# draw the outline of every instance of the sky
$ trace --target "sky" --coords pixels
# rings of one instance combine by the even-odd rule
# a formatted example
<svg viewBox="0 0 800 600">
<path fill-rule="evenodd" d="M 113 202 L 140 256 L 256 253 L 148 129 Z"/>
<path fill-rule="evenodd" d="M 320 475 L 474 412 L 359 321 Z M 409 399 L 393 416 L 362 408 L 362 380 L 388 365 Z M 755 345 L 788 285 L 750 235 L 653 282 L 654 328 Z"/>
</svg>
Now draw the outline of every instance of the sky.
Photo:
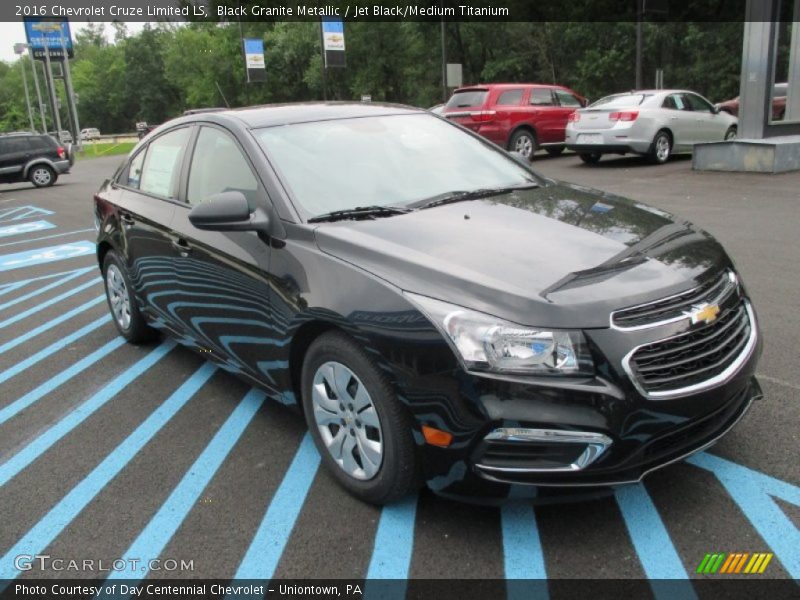
<svg viewBox="0 0 800 600">
<path fill-rule="evenodd" d="M 25 30 L 21 20 L 9 22 L 5 21 L 0 21 L 0 60 L 9 62 L 13 61 L 18 57 L 14 53 L 13 48 L 13 44 L 26 41 Z M 144 22 L 126 22 L 129 33 L 134 33 L 139 31 L 144 27 Z M 86 26 L 86 22 L 70 22 L 73 39 L 77 30 L 78 32 Z M 105 31 L 109 41 L 113 41 L 113 30 L 110 23 L 106 23 Z"/>
</svg>

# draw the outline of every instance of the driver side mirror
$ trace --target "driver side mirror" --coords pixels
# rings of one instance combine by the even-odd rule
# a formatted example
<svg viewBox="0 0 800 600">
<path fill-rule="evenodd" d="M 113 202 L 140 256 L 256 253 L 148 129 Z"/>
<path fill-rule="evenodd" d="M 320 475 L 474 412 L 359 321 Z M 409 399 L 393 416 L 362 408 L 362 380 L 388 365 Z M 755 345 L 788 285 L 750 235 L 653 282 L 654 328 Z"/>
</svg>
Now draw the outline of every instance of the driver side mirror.
<svg viewBox="0 0 800 600">
<path fill-rule="evenodd" d="M 188 217 L 193 226 L 201 230 L 216 231 L 255 231 L 263 233 L 268 233 L 269 219 L 261 210 L 257 209 L 251 213 L 247 200 L 243 193 L 238 191 L 227 191 L 210 196 L 191 210 Z"/>
</svg>

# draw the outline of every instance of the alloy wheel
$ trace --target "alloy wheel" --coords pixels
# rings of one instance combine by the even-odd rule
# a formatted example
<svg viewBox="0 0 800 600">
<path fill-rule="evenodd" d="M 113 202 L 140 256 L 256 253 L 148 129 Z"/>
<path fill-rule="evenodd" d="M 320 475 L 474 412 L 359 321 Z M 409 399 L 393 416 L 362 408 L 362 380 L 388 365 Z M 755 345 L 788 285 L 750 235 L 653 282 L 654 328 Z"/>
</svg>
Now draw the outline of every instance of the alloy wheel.
<svg viewBox="0 0 800 600">
<path fill-rule="evenodd" d="M 656 143 L 656 155 L 659 161 L 664 162 L 669 158 L 670 152 L 670 142 L 668 136 L 663 134 L 657 138 Z"/>
<path fill-rule="evenodd" d="M 130 299 L 126 284 L 121 272 L 115 264 L 111 264 L 107 269 L 106 278 L 106 286 L 109 299 L 113 314 L 117 323 L 123 330 L 127 330 L 130 326 L 131 322 L 131 312 Z"/>
<path fill-rule="evenodd" d="M 533 143 L 531 138 L 526 135 L 521 135 L 516 141 L 514 150 L 521 155 L 526 158 L 530 158 L 533 150 Z"/>
<path fill-rule="evenodd" d="M 50 171 L 46 168 L 41 167 L 34 169 L 32 174 L 32 178 L 35 184 L 39 186 L 45 186 L 49 184 L 51 180 L 51 175 Z"/>
<path fill-rule="evenodd" d="M 369 480 L 376 476 L 383 462 L 384 440 L 380 421 L 376 408 L 368 391 L 359 378 L 346 366 L 334 360 L 321 364 L 314 375 L 311 393 L 314 418 L 324 444 L 333 459 L 345 473 L 357 480 Z"/>
</svg>

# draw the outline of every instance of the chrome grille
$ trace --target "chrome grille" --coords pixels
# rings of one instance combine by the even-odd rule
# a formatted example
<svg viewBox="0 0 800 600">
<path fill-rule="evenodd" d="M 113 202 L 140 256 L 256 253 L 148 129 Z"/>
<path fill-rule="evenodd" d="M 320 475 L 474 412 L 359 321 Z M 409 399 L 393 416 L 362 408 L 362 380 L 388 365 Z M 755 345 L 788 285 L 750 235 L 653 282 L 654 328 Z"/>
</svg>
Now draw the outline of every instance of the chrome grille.
<svg viewBox="0 0 800 600">
<path fill-rule="evenodd" d="M 665 394 L 710 383 L 746 358 L 746 351 L 753 342 L 751 318 L 746 303 L 741 302 L 724 310 L 715 321 L 684 334 L 638 347 L 627 360 L 628 370 L 640 388 L 649 395 Z"/>
<path fill-rule="evenodd" d="M 686 313 L 690 311 L 693 306 L 704 303 L 723 304 L 738 287 L 736 276 L 730 271 L 725 271 L 722 275 L 688 291 L 653 302 L 638 305 L 615 311 L 611 316 L 612 325 L 618 329 L 631 330 L 651 327 L 686 318 Z"/>
</svg>

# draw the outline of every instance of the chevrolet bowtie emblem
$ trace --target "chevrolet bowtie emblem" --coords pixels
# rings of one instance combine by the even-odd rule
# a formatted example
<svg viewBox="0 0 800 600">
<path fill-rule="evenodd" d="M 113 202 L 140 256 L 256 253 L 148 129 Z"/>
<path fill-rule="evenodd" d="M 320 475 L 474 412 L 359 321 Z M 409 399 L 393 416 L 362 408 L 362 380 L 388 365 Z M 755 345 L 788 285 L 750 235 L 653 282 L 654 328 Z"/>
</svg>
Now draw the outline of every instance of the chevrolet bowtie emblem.
<svg viewBox="0 0 800 600">
<path fill-rule="evenodd" d="M 717 317 L 720 311 L 720 307 L 716 304 L 700 304 L 692 307 L 692 310 L 686 313 L 690 318 L 693 325 L 702 322 L 707 324 L 713 322 Z"/>
</svg>

